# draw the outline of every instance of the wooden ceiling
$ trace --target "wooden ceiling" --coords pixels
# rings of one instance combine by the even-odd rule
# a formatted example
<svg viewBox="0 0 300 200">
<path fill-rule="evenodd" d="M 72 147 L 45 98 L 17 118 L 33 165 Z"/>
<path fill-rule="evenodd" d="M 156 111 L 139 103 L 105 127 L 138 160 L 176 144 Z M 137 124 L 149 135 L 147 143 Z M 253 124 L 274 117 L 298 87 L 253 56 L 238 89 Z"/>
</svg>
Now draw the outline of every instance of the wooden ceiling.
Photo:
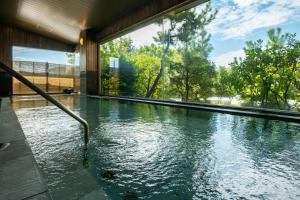
<svg viewBox="0 0 300 200">
<path fill-rule="evenodd" d="M 19 28 L 64 42 L 68 44 L 77 44 L 79 40 L 79 35 L 82 30 L 89 30 L 96 33 L 97 41 L 128 29 L 133 25 L 137 25 L 144 20 L 153 16 L 157 16 L 159 13 L 168 12 L 174 8 L 181 8 L 205 2 L 206 0 L 1 0 L 0 13 L 0 23 Z"/>
<path fill-rule="evenodd" d="M 107 26 L 114 21 L 119 19 L 143 5 L 148 3 L 152 0 L 1 0 L 0 13 L 0 23 L 20 28 L 59 40 L 69 43 L 77 44 L 79 37 L 79 31 L 89 29 L 96 32 Z"/>
</svg>

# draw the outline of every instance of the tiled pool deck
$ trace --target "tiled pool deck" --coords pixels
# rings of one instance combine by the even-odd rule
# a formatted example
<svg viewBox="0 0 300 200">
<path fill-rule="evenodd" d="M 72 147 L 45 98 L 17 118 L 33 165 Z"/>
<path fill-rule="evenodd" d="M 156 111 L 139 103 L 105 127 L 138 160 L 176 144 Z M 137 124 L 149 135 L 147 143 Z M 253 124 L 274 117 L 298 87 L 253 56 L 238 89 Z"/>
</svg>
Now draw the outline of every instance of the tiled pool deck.
<svg viewBox="0 0 300 200">
<path fill-rule="evenodd" d="M 9 146 L 0 152 L 0 200 L 47 200 L 51 199 L 47 186 L 43 178 L 30 148 L 14 111 L 11 106 L 11 102 L 9 98 L 2 98 L 0 109 L 0 143 L 10 143 Z"/>
</svg>

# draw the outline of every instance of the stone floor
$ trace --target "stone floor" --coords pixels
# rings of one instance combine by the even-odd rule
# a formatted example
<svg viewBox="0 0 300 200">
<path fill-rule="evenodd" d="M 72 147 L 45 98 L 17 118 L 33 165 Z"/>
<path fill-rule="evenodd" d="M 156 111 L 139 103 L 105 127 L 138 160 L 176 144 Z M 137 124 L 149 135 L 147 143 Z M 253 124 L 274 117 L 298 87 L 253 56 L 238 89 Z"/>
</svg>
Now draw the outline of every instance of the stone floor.
<svg viewBox="0 0 300 200">
<path fill-rule="evenodd" d="M 47 200 L 51 199 L 49 192 L 29 146 L 23 132 L 16 115 L 11 106 L 10 98 L 2 98 L 0 109 L 0 143 L 9 143 L 10 145 L 3 150 L 0 150 L 0 200 Z"/>
</svg>

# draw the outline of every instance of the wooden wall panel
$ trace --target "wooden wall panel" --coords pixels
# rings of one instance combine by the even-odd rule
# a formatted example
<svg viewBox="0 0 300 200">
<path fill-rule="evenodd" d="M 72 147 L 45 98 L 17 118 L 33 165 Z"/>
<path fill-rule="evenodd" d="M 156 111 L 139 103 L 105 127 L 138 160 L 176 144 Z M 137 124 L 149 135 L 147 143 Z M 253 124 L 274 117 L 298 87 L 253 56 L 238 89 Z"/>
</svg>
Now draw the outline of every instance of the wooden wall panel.
<svg viewBox="0 0 300 200">
<path fill-rule="evenodd" d="M 92 95 L 97 95 L 99 94 L 99 90 L 98 61 L 98 43 L 95 41 L 93 33 L 87 31 L 83 31 L 81 35 L 83 39 L 84 43 L 80 48 L 80 53 L 81 75 L 81 93 Z"/>
<path fill-rule="evenodd" d="M 0 26 L 0 61 L 9 66 L 12 66 L 12 52 L 11 33 L 11 29 L 8 29 L 1 25 Z M 12 93 L 12 78 L 5 73 L 5 72 L 0 69 L 0 96 L 6 96 Z"/>
<path fill-rule="evenodd" d="M 99 59 L 98 52 L 98 43 L 96 43 L 94 39 L 93 34 L 89 33 L 87 33 L 87 65 L 86 69 L 87 77 L 87 90 L 88 94 L 94 95 L 98 95 L 99 93 L 99 82 L 98 63 L 98 57 Z"/>
<path fill-rule="evenodd" d="M 12 48 L 11 33 L 11 29 L 5 27 L 1 25 L 0 26 L 0 60 L 4 63 L 10 66 L 11 66 Z"/>
<path fill-rule="evenodd" d="M 86 88 L 86 76 L 87 78 L 86 71 L 86 60 L 87 56 L 86 43 L 85 44 L 86 38 L 86 31 L 82 31 L 84 32 L 81 32 L 80 36 L 84 41 L 83 45 L 79 45 L 80 61 L 80 91 L 82 94 L 86 94 L 87 93 Z"/>
<path fill-rule="evenodd" d="M 75 46 L 70 44 L 66 44 L 40 35 L 28 32 L 20 29 L 14 28 L 13 27 L 12 36 L 13 42 L 15 46 L 22 46 L 27 47 L 44 49 L 53 50 L 63 51 L 70 52 L 74 52 L 75 48 Z"/>
</svg>

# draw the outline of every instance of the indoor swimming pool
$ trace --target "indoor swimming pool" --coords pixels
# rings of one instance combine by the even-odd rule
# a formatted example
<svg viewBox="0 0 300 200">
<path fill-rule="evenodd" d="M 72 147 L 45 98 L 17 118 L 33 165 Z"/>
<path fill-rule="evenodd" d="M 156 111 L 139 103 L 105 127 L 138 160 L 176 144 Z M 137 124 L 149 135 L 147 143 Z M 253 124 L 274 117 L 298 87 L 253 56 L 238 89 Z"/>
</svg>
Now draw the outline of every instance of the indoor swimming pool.
<svg viewBox="0 0 300 200">
<path fill-rule="evenodd" d="M 196 110 L 131 102 L 119 100 L 111 100 L 73 95 L 60 95 L 56 98 L 87 120 L 91 127 L 90 142 L 88 148 L 89 167 L 85 169 L 82 164 L 83 140 L 83 131 L 79 123 L 40 97 L 34 96 L 21 96 L 13 98 L 13 106 L 35 157 L 47 183 L 51 194 L 54 200 L 87 199 L 93 195 L 104 194 L 111 200 L 133 199 L 169 200 L 210 199 L 300 199 L 300 125 L 281 121 Z"/>
</svg>

